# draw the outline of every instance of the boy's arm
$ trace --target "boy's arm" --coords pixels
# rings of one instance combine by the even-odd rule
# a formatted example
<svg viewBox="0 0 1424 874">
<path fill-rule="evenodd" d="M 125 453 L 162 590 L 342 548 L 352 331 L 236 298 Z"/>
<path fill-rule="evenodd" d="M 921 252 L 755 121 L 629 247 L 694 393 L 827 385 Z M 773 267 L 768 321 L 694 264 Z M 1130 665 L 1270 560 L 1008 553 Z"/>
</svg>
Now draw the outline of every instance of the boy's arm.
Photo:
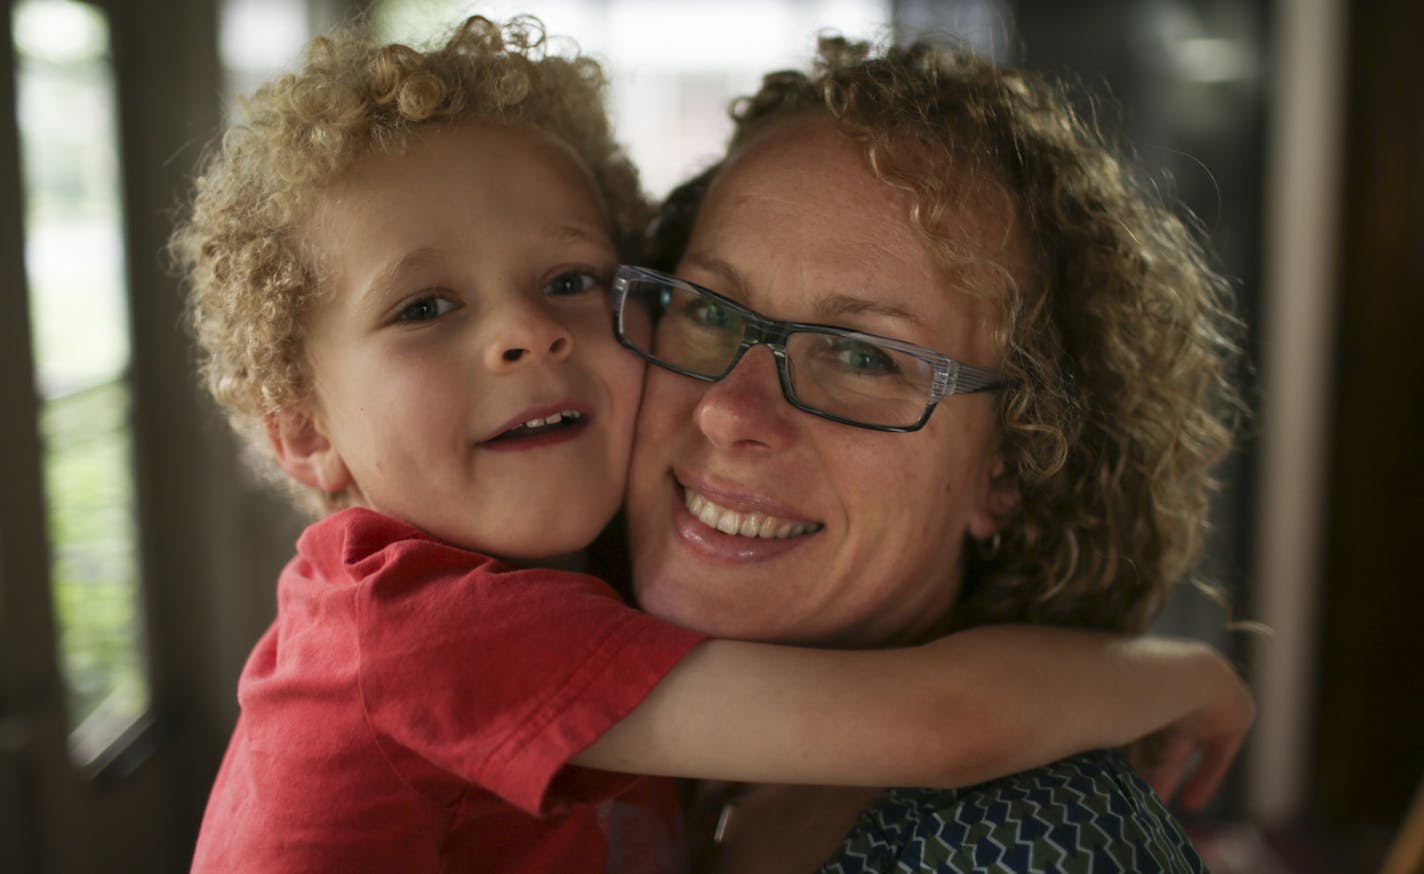
<svg viewBox="0 0 1424 874">
<path fill-rule="evenodd" d="M 1025 626 L 989 626 L 957 633 L 923 646 L 891 650 L 834 651 L 719 640 L 698 644 L 635 710 L 572 761 L 583 766 L 623 772 L 761 782 L 880 786 L 907 785 L 956 787 L 1035 767 L 1091 748 L 1119 746 L 1172 725 L 1195 739 L 1209 761 L 1229 763 L 1253 717 L 1251 698 L 1230 666 L 1208 646 L 1188 641 Z"/>
</svg>

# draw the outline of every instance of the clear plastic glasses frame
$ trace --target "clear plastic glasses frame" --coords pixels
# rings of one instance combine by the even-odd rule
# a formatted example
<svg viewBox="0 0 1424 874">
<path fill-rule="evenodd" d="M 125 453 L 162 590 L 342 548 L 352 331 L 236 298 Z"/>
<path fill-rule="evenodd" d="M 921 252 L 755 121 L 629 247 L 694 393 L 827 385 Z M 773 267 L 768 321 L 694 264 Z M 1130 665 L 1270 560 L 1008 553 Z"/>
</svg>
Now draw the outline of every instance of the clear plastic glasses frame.
<svg viewBox="0 0 1424 874">
<path fill-rule="evenodd" d="M 767 346 L 774 356 L 782 392 L 787 402 L 798 409 L 843 424 L 876 431 L 910 432 L 922 429 L 938 403 L 947 396 L 994 390 L 1005 383 L 997 370 L 961 363 L 930 349 L 880 335 L 828 325 L 782 321 L 768 318 L 715 292 L 658 271 L 625 265 L 617 269 L 613 283 L 614 331 L 620 343 L 653 364 L 676 373 L 706 382 L 717 382 L 733 370 L 748 350 L 759 344 Z M 872 361 L 900 362 L 924 378 L 902 381 L 901 395 L 913 392 L 915 403 L 882 415 L 850 414 L 855 403 L 833 392 L 824 392 L 826 400 L 814 403 L 797 390 L 798 372 L 810 370 L 797 363 L 806 357 L 806 340 L 851 344 L 854 350 L 872 355 Z M 710 306 L 718 317 L 729 315 L 741 323 L 735 343 L 699 362 L 674 360 L 666 350 L 662 356 L 656 349 L 657 325 L 676 294 Z M 874 407 L 864 400 L 868 395 L 862 394 L 862 407 Z"/>
</svg>

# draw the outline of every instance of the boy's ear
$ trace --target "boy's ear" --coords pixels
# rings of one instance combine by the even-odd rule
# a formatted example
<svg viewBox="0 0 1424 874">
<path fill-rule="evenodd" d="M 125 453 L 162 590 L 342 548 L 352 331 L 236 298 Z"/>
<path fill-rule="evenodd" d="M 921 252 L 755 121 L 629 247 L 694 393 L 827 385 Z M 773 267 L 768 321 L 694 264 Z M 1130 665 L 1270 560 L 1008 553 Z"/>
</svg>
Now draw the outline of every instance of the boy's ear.
<svg viewBox="0 0 1424 874">
<path fill-rule="evenodd" d="M 986 477 L 979 508 L 970 519 L 970 535 L 977 540 L 984 540 L 991 537 L 1014 516 L 1020 506 L 1021 499 L 1017 478 L 1009 471 L 1001 455 L 996 453 Z"/>
<path fill-rule="evenodd" d="M 303 410 L 285 409 L 268 415 L 265 420 L 266 432 L 278 464 L 285 472 L 299 483 L 328 495 L 335 495 L 345 490 L 352 482 L 352 475 L 337 450 L 311 416 Z"/>
</svg>

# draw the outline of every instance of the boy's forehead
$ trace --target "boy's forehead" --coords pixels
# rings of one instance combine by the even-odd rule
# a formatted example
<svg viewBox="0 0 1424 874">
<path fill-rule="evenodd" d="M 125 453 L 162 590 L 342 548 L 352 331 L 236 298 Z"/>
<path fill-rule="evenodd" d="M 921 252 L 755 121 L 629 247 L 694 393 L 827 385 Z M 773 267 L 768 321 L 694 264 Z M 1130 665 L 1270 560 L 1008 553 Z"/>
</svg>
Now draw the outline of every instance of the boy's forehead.
<svg viewBox="0 0 1424 874">
<path fill-rule="evenodd" d="M 511 125 L 476 121 L 469 124 L 477 125 L 490 125 L 498 132 L 517 140 L 523 138 L 542 144 L 554 154 L 561 156 L 580 176 L 606 213 L 607 207 L 606 199 L 596 177 L 588 163 L 573 144 L 557 134 L 544 128 L 533 125 Z"/>
<path fill-rule="evenodd" d="M 494 192 L 513 186 L 525 186 L 530 196 L 544 195 L 595 206 L 600 222 L 609 220 L 606 198 L 592 170 L 577 150 L 564 139 L 537 126 L 476 120 L 449 124 L 428 124 L 415 129 L 402 150 L 395 152 L 372 151 L 358 159 L 337 184 L 369 192 L 391 189 L 377 177 L 399 177 L 433 181 L 431 188 L 442 188 L 439 180 L 424 172 L 431 163 L 453 184 L 462 183 L 476 189 Z"/>
<path fill-rule="evenodd" d="M 448 232 L 469 225 L 470 221 L 498 212 L 503 222 L 533 228 L 550 241 L 585 239 L 601 242 L 609 240 L 612 229 L 607 201 L 591 169 L 574 148 L 557 135 L 535 126 L 484 121 L 466 121 L 453 124 L 428 124 L 413 130 L 404 146 L 392 152 L 369 150 L 313 195 L 305 220 L 298 223 L 297 239 L 308 263 L 322 275 L 357 254 L 347 245 L 332 245 L 336 236 L 346 237 L 362 219 L 389 223 L 388 233 L 415 232 L 402 218 L 405 211 L 428 219 L 422 227 L 444 226 Z"/>
</svg>

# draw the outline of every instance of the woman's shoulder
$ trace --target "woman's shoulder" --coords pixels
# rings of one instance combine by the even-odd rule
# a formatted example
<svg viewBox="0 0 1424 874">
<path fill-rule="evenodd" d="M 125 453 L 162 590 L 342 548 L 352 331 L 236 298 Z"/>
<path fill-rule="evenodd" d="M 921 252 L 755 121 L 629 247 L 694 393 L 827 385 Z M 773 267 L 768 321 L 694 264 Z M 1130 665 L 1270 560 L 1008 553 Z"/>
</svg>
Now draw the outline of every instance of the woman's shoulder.
<svg viewBox="0 0 1424 874">
<path fill-rule="evenodd" d="M 824 874 L 855 874 L 859 872 L 938 872 L 1007 871 L 1015 874 L 1129 872 L 1201 872 L 1207 870 L 1179 824 L 1118 754 L 1096 750 L 1043 767 L 958 790 L 889 789 L 876 804 L 864 812 L 831 861 L 822 870 Z"/>
</svg>

